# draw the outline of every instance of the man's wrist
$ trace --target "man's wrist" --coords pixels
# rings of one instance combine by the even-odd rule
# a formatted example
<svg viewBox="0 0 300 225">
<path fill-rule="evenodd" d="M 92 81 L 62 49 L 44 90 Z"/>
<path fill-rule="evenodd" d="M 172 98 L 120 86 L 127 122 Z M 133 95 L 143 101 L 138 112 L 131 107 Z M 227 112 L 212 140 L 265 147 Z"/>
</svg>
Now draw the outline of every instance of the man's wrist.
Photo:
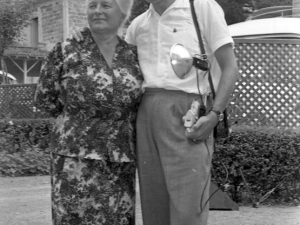
<svg viewBox="0 0 300 225">
<path fill-rule="evenodd" d="M 219 122 L 223 121 L 224 117 L 224 116 L 223 112 L 213 107 L 210 109 L 210 113 L 214 113 L 216 115 Z"/>
<path fill-rule="evenodd" d="M 210 118 L 214 121 L 215 121 L 216 125 L 219 121 L 219 118 L 217 114 L 211 111 L 208 111 L 210 112 L 206 115 Z"/>
</svg>

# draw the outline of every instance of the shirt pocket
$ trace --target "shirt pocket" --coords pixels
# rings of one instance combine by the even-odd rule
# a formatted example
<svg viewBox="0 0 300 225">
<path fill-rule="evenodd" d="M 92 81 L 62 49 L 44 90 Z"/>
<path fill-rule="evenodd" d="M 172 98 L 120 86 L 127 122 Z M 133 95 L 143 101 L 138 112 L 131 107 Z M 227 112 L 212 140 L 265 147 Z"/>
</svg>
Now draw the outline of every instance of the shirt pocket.
<svg viewBox="0 0 300 225">
<path fill-rule="evenodd" d="M 182 44 L 192 55 L 196 54 L 199 54 L 200 50 L 199 47 L 197 34 L 194 25 L 193 20 L 190 14 L 186 12 L 185 12 L 181 15 L 173 15 L 172 18 L 173 18 L 168 27 L 171 27 L 172 36 L 173 37 L 168 40 L 172 40 L 174 45 L 175 43 Z M 178 19 L 175 17 L 179 17 Z"/>
</svg>

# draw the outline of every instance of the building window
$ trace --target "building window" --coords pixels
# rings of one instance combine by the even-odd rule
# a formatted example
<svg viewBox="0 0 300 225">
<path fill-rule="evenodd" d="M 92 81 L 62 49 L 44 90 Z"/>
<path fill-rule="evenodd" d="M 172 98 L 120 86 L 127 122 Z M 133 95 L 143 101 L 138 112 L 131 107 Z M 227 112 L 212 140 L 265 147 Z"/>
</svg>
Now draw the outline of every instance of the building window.
<svg viewBox="0 0 300 225">
<path fill-rule="evenodd" d="M 31 39 L 30 43 L 31 47 L 38 47 L 39 41 L 38 23 L 38 17 L 31 19 L 31 27 L 30 25 L 31 33 Z"/>
</svg>

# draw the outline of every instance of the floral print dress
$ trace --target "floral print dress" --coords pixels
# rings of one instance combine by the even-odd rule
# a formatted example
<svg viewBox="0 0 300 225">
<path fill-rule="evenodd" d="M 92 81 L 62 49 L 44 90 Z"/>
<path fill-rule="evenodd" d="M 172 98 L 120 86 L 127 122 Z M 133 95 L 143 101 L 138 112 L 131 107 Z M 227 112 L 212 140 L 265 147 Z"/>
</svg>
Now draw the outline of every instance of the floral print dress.
<svg viewBox="0 0 300 225">
<path fill-rule="evenodd" d="M 90 29 L 83 33 L 84 41 L 80 42 L 69 40 L 63 43 L 57 43 L 49 55 L 46 63 L 43 67 L 37 88 L 35 99 L 37 108 L 50 113 L 55 120 L 51 138 L 52 160 L 51 171 L 53 224 L 134 224 L 135 150 L 135 122 L 137 109 L 140 101 L 142 77 L 138 64 L 136 48 L 118 37 L 119 41 L 116 47 L 112 65 L 109 67 L 94 40 Z"/>
</svg>

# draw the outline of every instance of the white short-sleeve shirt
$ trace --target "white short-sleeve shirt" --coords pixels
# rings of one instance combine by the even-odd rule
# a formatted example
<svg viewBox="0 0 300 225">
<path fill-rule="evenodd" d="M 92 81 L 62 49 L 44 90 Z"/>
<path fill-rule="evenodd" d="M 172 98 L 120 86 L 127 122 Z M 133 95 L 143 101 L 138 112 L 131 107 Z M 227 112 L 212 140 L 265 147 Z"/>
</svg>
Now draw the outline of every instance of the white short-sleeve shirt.
<svg viewBox="0 0 300 225">
<path fill-rule="evenodd" d="M 176 0 L 160 17 L 151 4 L 147 11 L 135 19 L 128 28 L 126 37 L 126 41 L 138 47 L 138 54 L 139 62 L 144 78 L 143 88 L 147 87 L 152 88 L 162 88 L 172 90 L 181 90 L 188 93 L 198 93 L 196 69 L 193 67 L 185 79 L 181 79 L 177 77 L 172 68 L 170 60 L 170 50 L 174 43 L 179 43 L 185 46 L 192 55 L 196 54 L 200 54 L 199 44 L 190 9 L 189 0 Z M 221 71 L 213 53 L 222 46 L 229 43 L 234 43 L 230 34 L 224 17 L 224 13 L 221 7 L 213 0 L 195 0 L 194 4 L 207 56 L 210 63 L 211 72 L 215 88 L 217 89 L 221 75 Z M 209 93 L 210 89 L 205 72 L 198 70 L 198 76 L 201 94 Z"/>
</svg>

